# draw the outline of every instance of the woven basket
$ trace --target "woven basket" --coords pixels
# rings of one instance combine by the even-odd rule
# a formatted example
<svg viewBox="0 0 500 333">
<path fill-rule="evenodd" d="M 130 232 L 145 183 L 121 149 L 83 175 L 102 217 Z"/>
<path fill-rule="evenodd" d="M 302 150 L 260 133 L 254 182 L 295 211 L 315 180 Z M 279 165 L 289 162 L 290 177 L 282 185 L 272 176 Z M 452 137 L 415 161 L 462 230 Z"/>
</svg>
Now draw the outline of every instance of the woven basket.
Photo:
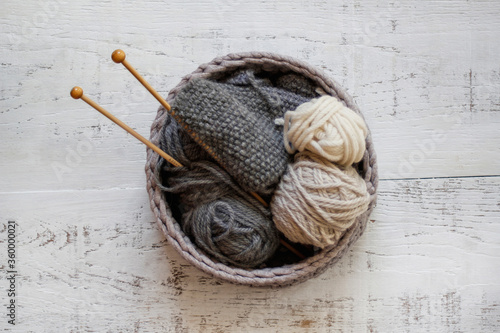
<svg viewBox="0 0 500 333">
<path fill-rule="evenodd" d="M 376 192 L 378 181 L 376 157 L 370 132 L 366 139 L 366 149 L 363 159 L 357 166 L 360 174 L 365 180 L 370 197 L 370 203 L 367 211 L 356 219 L 354 223 L 335 246 L 330 246 L 299 262 L 278 267 L 249 270 L 232 267 L 214 261 L 203 253 L 197 247 L 183 232 L 179 224 L 174 218 L 162 192 L 156 183 L 155 172 L 159 156 L 149 148 L 147 152 L 147 161 L 146 166 L 147 186 L 152 210 L 162 231 L 171 245 L 190 263 L 203 271 L 216 277 L 230 282 L 255 286 L 284 286 L 304 281 L 321 273 L 338 260 L 347 252 L 349 248 L 362 234 L 366 226 L 368 218 L 376 203 Z M 171 102 L 182 87 L 194 77 L 215 78 L 237 70 L 252 68 L 259 71 L 276 72 L 282 73 L 293 72 L 308 78 L 327 93 L 340 99 L 350 108 L 356 112 L 361 114 L 351 96 L 337 83 L 327 77 L 322 73 L 304 62 L 285 56 L 269 53 L 247 53 L 231 54 L 213 60 L 209 63 L 202 65 L 192 73 L 184 77 L 178 85 L 170 91 L 166 101 Z M 161 106 L 151 128 L 151 141 L 158 146 L 167 111 Z"/>
</svg>

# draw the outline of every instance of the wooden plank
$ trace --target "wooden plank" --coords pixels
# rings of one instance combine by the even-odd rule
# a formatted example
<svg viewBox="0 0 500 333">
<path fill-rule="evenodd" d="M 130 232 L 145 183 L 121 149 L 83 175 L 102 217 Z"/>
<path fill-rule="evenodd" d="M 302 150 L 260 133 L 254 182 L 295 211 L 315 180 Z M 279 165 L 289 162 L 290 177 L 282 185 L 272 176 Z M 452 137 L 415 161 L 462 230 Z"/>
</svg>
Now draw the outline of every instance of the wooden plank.
<svg viewBox="0 0 500 333">
<path fill-rule="evenodd" d="M 81 85 L 90 96 L 147 137 L 158 105 L 128 73 L 109 59 L 115 47 L 125 48 L 133 65 L 164 95 L 186 74 L 217 55 L 248 50 L 278 51 L 304 60 L 326 71 L 345 86 L 356 98 L 372 130 L 379 158 L 381 177 L 389 179 L 456 176 L 496 175 L 499 169 L 500 137 L 496 134 L 500 123 L 500 70 L 497 59 L 500 49 L 498 40 L 500 3 L 496 2 L 474 3 L 455 1 L 445 6 L 440 2 L 432 1 L 419 5 L 402 2 L 379 7 L 378 2 L 343 6 L 320 2 L 308 5 L 300 1 L 286 2 L 286 15 L 275 15 L 264 8 L 284 9 L 285 3 L 267 4 L 262 7 L 241 2 L 246 11 L 237 11 L 230 2 L 220 4 L 213 19 L 202 10 L 210 4 L 197 2 L 190 5 L 175 0 L 166 8 L 159 1 L 137 8 L 125 4 L 118 13 L 115 3 L 88 4 L 64 4 L 53 0 L 46 3 L 6 4 L 6 13 L 0 24 L 6 36 L 0 40 L 2 55 L 0 94 L 2 98 L 0 125 L 2 136 L 0 151 L 10 158 L 0 160 L 0 172 L 18 180 L 14 183 L 6 182 L 2 190 L 11 191 L 42 189 L 50 190 L 135 187 L 144 185 L 142 173 L 145 157 L 144 147 L 85 105 L 69 98 L 69 89 L 76 84 Z M 254 13 L 254 20 L 232 30 L 232 25 L 244 13 Z M 287 34 L 281 28 L 300 12 L 301 19 Z M 78 158 L 71 155 L 79 146 L 92 144 L 91 149 Z M 160 13 L 166 13 L 170 19 L 152 25 Z M 120 24 L 120 34 L 107 31 Z M 18 14 L 28 19 L 15 20 Z M 121 22 L 135 22 L 125 26 Z M 197 22 L 196 28 L 188 22 Z"/>
<path fill-rule="evenodd" d="M 144 189 L 127 189 L 20 193 L 0 195 L 1 240 L 5 240 L 5 222 L 10 219 L 18 222 L 19 275 L 19 325 L 25 332 L 36 331 L 42 326 L 57 331 L 130 331 L 151 332 L 208 331 L 261 330 L 268 332 L 309 328 L 315 331 L 378 332 L 397 331 L 469 331 L 491 332 L 500 329 L 500 295 L 498 287 L 500 242 L 500 177 L 485 178 L 381 181 L 379 202 L 365 235 L 341 261 L 319 277 L 293 287 L 272 290 L 233 285 L 211 278 L 189 265 L 165 242 L 151 215 Z"/>
</svg>

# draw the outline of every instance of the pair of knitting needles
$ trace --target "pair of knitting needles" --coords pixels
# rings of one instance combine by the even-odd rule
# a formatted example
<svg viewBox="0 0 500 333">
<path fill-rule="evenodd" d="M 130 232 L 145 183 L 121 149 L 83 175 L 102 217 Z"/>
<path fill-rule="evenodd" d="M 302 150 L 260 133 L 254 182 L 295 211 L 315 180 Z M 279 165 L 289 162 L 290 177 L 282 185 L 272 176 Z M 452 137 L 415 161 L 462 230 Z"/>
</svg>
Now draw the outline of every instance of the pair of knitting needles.
<svg viewBox="0 0 500 333">
<path fill-rule="evenodd" d="M 82 88 L 76 86 L 71 89 L 70 95 L 75 99 L 81 99 L 89 105 L 98 111 L 119 126 L 157 153 L 167 161 L 177 167 L 182 167 L 182 165 L 172 157 L 148 140 L 135 131 L 130 127 L 103 108 L 84 94 Z M 126 53 L 122 50 L 118 49 L 113 52 L 111 57 L 114 62 L 123 64 L 126 69 L 149 91 L 168 112 L 172 114 L 171 107 L 151 85 L 138 73 L 136 69 L 132 67 L 126 59 Z M 303 254 L 299 252 L 284 240 L 280 239 L 281 244 L 302 259 L 306 258 Z M 253 196 L 266 207 L 269 205 L 256 193 L 251 192 L 252 197 Z"/>
</svg>

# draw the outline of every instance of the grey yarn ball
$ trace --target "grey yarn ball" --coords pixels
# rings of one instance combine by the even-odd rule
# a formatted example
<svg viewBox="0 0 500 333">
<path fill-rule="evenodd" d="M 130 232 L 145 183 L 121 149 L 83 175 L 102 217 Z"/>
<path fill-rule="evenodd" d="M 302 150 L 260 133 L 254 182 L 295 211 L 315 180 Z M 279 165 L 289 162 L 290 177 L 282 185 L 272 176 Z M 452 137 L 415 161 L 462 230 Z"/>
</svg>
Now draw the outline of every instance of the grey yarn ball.
<svg viewBox="0 0 500 333">
<path fill-rule="evenodd" d="M 226 197 L 197 207 L 184 216 L 183 231 L 192 237 L 197 245 L 208 254 L 219 260 L 220 262 L 244 268 L 253 268 L 257 267 L 269 259 L 275 252 L 279 244 L 276 230 L 273 224 L 263 215 L 245 201 Z"/>
<path fill-rule="evenodd" d="M 159 177 L 164 181 L 160 186 L 174 200 L 169 203 L 174 210 L 178 210 L 180 218 L 179 222 L 185 234 L 202 250 L 208 255 L 222 263 L 244 268 L 256 268 L 272 256 L 278 247 L 279 239 L 277 230 L 271 218 L 270 210 L 266 208 L 239 186 L 235 182 L 224 169 L 217 165 L 171 116 L 167 116 L 163 130 L 163 135 L 160 141 L 160 147 L 168 154 L 185 166 L 174 167 L 162 159 L 157 170 L 161 170 Z"/>
</svg>

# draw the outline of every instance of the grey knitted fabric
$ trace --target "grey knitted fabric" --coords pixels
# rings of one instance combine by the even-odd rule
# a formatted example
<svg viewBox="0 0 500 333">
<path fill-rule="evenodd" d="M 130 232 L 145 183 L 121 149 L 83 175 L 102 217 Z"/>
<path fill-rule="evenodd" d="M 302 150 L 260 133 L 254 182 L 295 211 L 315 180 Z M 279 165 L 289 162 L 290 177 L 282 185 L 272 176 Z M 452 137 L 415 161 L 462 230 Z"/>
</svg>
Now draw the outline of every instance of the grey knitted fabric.
<svg viewBox="0 0 500 333">
<path fill-rule="evenodd" d="M 159 178 L 163 179 L 162 189 L 167 193 L 175 195 L 171 200 L 179 211 L 183 231 L 206 253 L 220 262 L 238 267 L 249 268 L 257 267 L 272 257 L 277 248 L 279 243 L 277 231 L 271 219 L 271 212 L 249 194 L 244 192 L 225 171 L 216 164 L 210 157 L 169 115 L 166 119 L 160 144 L 161 149 L 181 163 L 184 167 L 174 167 L 162 159 L 158 168 Z"/>
<path fill-rule="evenodd" d="M 283 116 L 286 111 L 291 110 L 315 97 L 314 88 L 308 81 L 296 75 L 283 75 L 274 85 L 269 79 L 256 77 L 252 71 L 248 70 L 237 74 L 221 82 L 204 79 L 193 79 L 177 95 L 172 105 L 175 117 L 215 159 L 246 191 L 268 194 L 272 192 L 286 169 L 289 157 L 284 149 L 282 129 L 275 125 L 274 120 Z"/>
</svg>

